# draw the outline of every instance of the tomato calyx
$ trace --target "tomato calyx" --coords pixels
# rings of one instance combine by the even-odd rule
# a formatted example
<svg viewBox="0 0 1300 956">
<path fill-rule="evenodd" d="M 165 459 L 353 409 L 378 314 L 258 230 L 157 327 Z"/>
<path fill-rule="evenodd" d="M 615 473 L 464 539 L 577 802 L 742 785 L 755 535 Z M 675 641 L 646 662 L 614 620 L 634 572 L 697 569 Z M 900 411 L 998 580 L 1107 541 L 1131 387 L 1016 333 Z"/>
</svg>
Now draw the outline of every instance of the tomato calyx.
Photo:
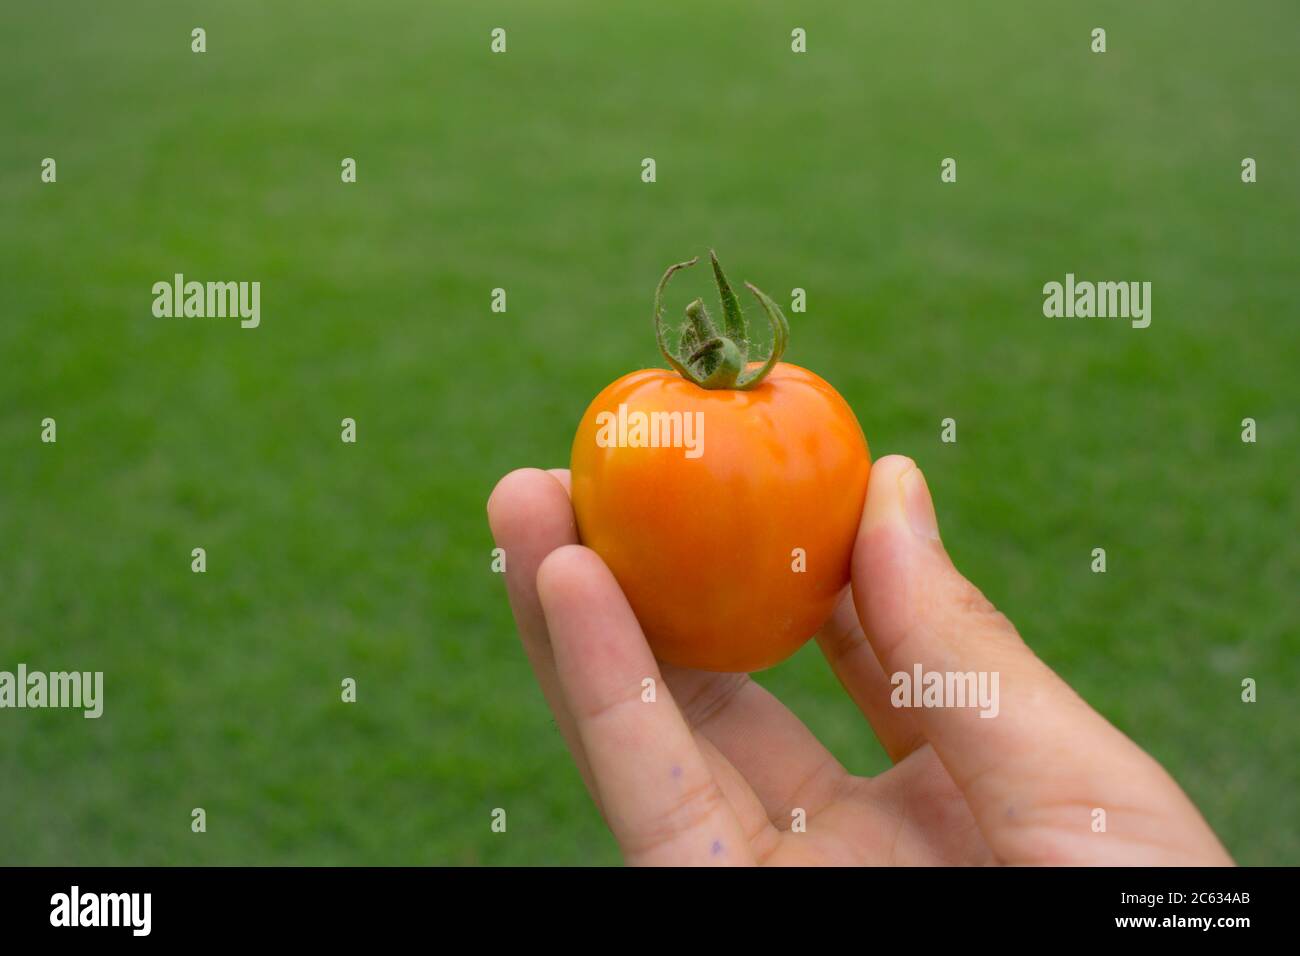
<svg viewBox="0 0 1300 956">
<path fill-rule="evenodd" d="M 705 389 L 751 390 L 760 384 L 780 360 L 788 343 L 789 327 L 787 320 L 775 302 L 750 282 L 744 283 L 766 314 L 772 330 L 772 347 L 763 365 L 753 371 L 748 370 L 750 342 L 747 323 L 737 298 L 721 269 L 716 253 L 710 250 L 710 257 L 723 311 L 723 328 L 717 329 L 701 299 L 695 299 L 686 308 L 686 322 L 681 328 L 676 351 L 669 349 L 663 319 L 663 293 L 670 278 L 678 271 L 697 264 L 699 257 L 670 266 L 657 285 L 654 298 L 654 322 L 659 349 L 672 368 L 689 381 Z"/>
</svg>

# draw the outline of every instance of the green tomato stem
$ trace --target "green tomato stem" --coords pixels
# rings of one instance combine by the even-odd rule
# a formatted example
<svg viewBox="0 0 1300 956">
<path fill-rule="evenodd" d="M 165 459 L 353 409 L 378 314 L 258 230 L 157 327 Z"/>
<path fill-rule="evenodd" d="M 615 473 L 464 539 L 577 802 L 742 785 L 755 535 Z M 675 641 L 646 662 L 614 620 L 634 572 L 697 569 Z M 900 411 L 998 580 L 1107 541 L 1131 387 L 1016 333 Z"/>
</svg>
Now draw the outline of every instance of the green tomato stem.
<svg viewBox="0 0 1300 956">
<path fill-rule="evenodd" d="M 740 390 L 750 390 L 760 384 L 780 360 L 788 343 L 789 325 L 778 305 L 759 289 L 749 282 L 745 282 L 746 286 L 759 302 L 766 314 L 772 327 L 773 343 L 769 356 L 764 365 L 740 381 L 735 387 Z"/>
<path fill-rule="evenodd" d="M 727 280 L 714 250 L 710 250 L 710 258 L 724 313 L 724 334 L 734 340 L 743 352 L 748 349 L 748 332 L 747 325 L 738 301 Z"/>
<path fill-rule="evenodd" d="M 697 350 L 688 360 L 687 365 L 694 365 L 697 359 L 711 355 L 714 361 L 712 370 L 698 382 L 705 389 L 728 389 L 733 387 L 746 366 L 744 356 L 734 342 L 725 337 L 717 337 Z"/>
<path fill-rule="evenodd" d="M 699 379 L 669 350 L 664 332 L 662 298 L 664 289 L 672 275 L 679 270 L 692 266 L 698 262 L 698 255 L 690 260 L 672 265 L 667 269 L 656 288 L 654 300 L 654 320 L 657 343 L 661 352 L 672 368 L 688 380 L 699 384 Z"/>
<path fill-rule="evenodd" d="M 711 249 L 710 258 L 723 309 L 724 325 L 723 334 L 718 334 L 702 301 L 697 298 L 686 307 L 687 322 L 681 330 L 676 351 L 669 349 L 663 322 L 663 294 L 669 279 L 677 271 L 697 264 L 698 257 L 670 266 L 657 285 L 654 298 L 654 321 L 657 343 L 662 354 L 672 368 L 689 381 L 703 388 L 714 390 L 732 389 L 751 390 L 760 384 L 780 360 L 788 343 L 789 328 L 787 320 L 775 302 L 749 282 L 744 283 L 766 314 L 772 331 L 772 348 L 763 365 L 752 372 L 747 372 L 749 343 L 748 328 L 738 301 L 719 264 L 716 254 Z"/>
</svg>

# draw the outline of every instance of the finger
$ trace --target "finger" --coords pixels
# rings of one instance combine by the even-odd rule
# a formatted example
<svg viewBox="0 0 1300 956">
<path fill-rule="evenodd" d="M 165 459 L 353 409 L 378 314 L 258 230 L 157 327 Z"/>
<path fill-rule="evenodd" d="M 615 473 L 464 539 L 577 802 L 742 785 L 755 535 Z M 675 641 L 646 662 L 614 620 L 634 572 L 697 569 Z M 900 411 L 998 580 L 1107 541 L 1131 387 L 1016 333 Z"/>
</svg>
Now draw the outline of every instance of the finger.
<svg viewBox="0 0 1300 956">
<path fill-rule="evenodd" d="M 550 639 L 536 589 L 537 568 L 548 554 L 560 547 L 577 543 L 576 525 L 566 488 L 552 475 L 537 469 L 518 469 L 500 479 L 487 504 L 489 522 L 495 541 L 505 551 L 507 592 L 520 638 L 536 678 L 589 791 L 596 797 L 589 768 L 574 721 L 568 710 L 556 674 Z"/>
<path fill-rule="evenodd" d="M 720 760 L 709 762 L 754 846 L 765 822 L 788 830 L 795 808 L 803 809 L 810 819 L 835 798 L 848 772 L 787 707 L 745 674 L 721 674 L 661 665 L 661 670 L 690 728 L 710 742 Z M 568 469 L 549 469 L 549 473 L 569 489 L 571 476 Z M 757 797 L 758 820 L 749 817 L 750 801 Z M 736 786 L 727 785 L 733 776 L 737 777 Z"/>
<path fill-rule="evenodd" d="M 629 605 L 609 570 L 594 552 L 575 545 L 551 552 L 538 569 L 537 586 L 553 646 L 557 675 L 583 744 L 607 820 L 629 864 L 741 864 L 754 862 L 745 834 L 668 690 Z M 646 678 L 654 680 L 655 696 L 652 703 L 643 698 Z"/>
<path fill-rule="evenodd" d="M 853 591 L 859 617 L 884 672 L 897 681 L 895 702 L 912 704 L 911 714 L 966 798 L 994 853 L 1007 862 L 1099 862 L 1111 860 L 1116 846 L 1144 846 L 1144 855 L 1129 862 L 1169 862 L 1188 852 L 1202 861 L 1226 854 L 1192 805 L 1158 764 L 1084 702 L 1026 646 L 1014 628 L 952 564 L 940 540 L 934 509 L 924 477 L 911 460 L 893 455 L 874 463 L 862 524 L 853 557 Z M 924 706 L 925 699 L 903 693 L 916 679 L 919 666 L 923 684 L 932 673 L 954 688 L 944 706 Z M 984 700 L 955 707 L 957 682 L 977 691 L 983 674 Z M 1099 838 L 1092 825 L 1096 808 L 1108 810 L 1107 840 Z"/>
<path fill-rule="evenodd" d="M 556 479 L 563 487 L 567 495 L 571 493 L 571 477 L 569 469 L 557 468 L 547 469 L 547 473 Z"/>
<path fill-rule="evenodd" d="M 925 738 L 915 717 L 909 710 L 894 707 L 890 705 L 891 684 L 861 626 L 850 586 L 846 590 L 834 613 L 817 637 L 821 649 L 837 678 L 864 715 L 892 761 L 897 763 L 925 743 Z"/>
<path fill-rule="evenodd" d="M 773 823 L 749 783 L 740 772 L 705 735 L 695 731 L 693 736 L 711 773 L 736 817 L 748 846 L 756 862 L 761 864 L 777 850 L 782 841 L 782 833 Z"/>
</svg>

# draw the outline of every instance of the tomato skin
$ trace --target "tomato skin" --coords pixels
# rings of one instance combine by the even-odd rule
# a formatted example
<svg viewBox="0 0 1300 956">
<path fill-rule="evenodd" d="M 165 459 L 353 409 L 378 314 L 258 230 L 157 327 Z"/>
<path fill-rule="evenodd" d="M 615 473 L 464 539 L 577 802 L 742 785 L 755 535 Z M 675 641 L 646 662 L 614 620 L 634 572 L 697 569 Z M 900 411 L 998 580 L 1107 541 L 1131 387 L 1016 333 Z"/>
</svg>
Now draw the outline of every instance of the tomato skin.
<svg viewBox="0 0 1300 956">
<path fill-rule="evenodd" d="M 864 503 L 871 458 L 863 431 L 845 400 L 822 378 L 798 366 L 781 363 L 752 391 L 702 389 L 669 369 L 646 369 L 626 375 L 606 387 L 587 408 L 575 436 L 571 460 L 572 498 L 581 541 L 600 555 L 620 584 L 657 658 L 673 665 L 715 671 L 752 671 L 772 666 L 792 654 L 825 623 L 849 577 L 850 558 Z M 703 412 L 703 440 L 699 457 L 688 457 L 683 447 L 601 447 L 599 413 L 616 413 L 623 403 L 629 412 Z M 794 571 L 796 547 L 806 554 L 806 571 Z"/>
</svg>

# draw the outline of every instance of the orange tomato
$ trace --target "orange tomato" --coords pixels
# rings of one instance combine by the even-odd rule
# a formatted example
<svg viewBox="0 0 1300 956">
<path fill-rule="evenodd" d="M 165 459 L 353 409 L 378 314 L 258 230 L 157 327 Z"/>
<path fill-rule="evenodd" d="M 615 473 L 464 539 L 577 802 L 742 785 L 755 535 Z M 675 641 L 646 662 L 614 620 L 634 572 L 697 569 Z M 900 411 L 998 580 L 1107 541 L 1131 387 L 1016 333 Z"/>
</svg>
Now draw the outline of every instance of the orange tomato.
<svg viewBox="0 0 1300 956">
<path fill-rule="evenodd" d="M 572 499 L 582 542 L 600 555 L 619 582 L 657 658 L 674 665 L 717 671 L 752 671 L 772 666 L 792 654 L 825 623 L 849 577 L 850 558 L 864 502 L 870 467 L 868 444 L 851 408 L 827 382 L 805 368 L 778 362 L 748 387 L 705 388 L 676 371 L 648 369 L 622 376 L 598 394 L 582 418 L 571 450 Z M 756 362 L 743 364 L 739 380 L 762 371 Z"/>
</svg>

